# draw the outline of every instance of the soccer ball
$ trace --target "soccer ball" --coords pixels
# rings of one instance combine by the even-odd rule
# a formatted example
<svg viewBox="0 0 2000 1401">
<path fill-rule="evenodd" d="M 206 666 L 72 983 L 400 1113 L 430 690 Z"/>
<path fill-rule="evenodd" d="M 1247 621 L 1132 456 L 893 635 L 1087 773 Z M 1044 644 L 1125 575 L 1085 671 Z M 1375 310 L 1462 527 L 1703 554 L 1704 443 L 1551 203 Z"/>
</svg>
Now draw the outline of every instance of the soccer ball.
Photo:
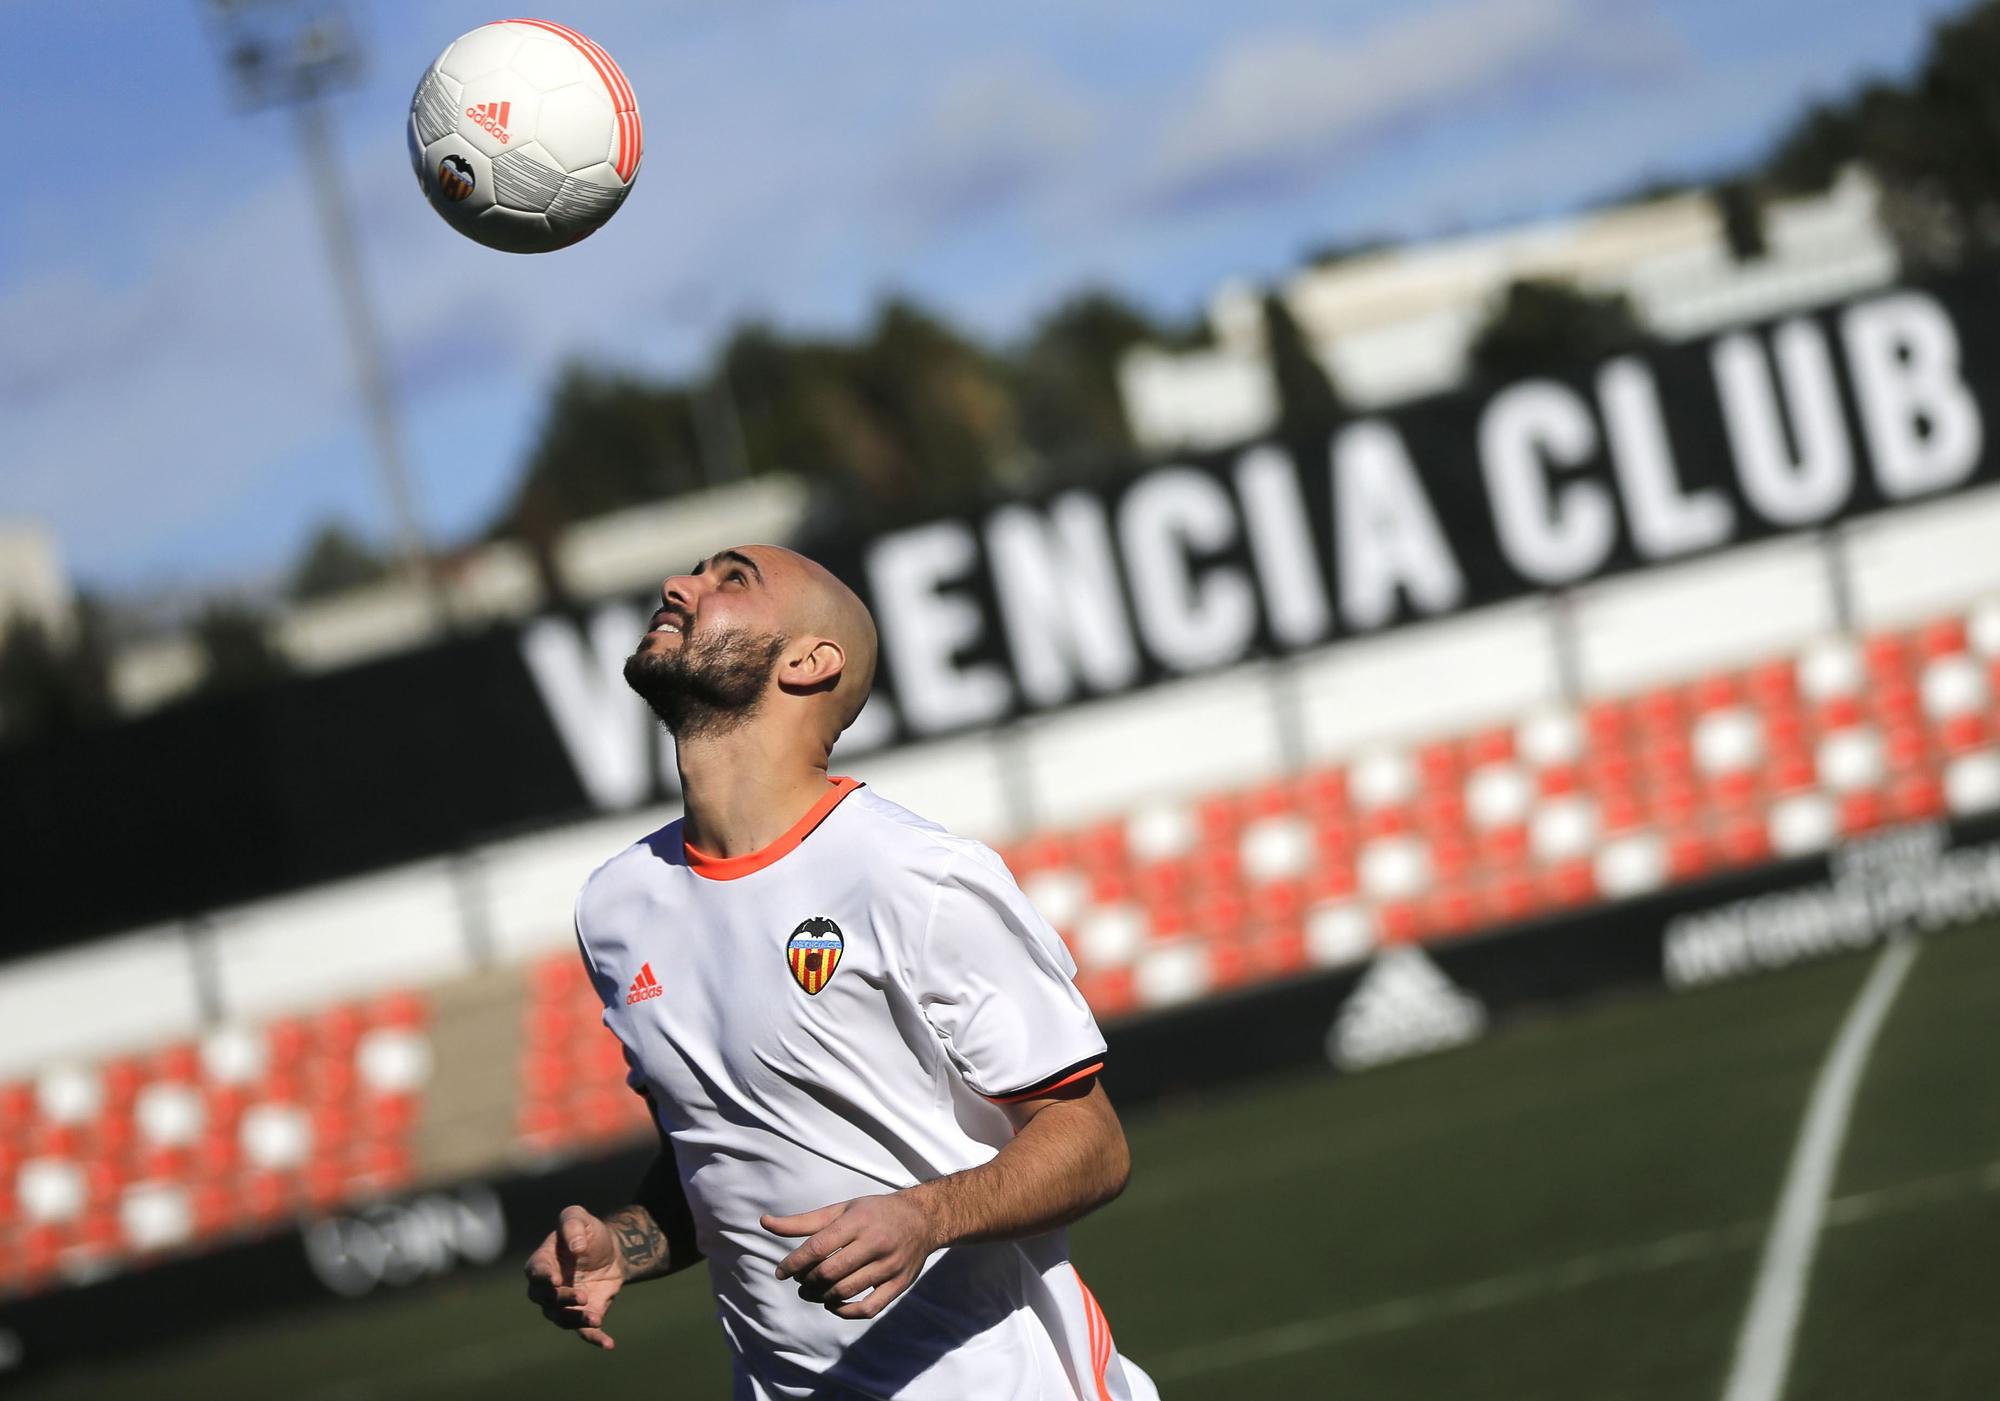
<svg viewBox="0 0 2000 1401">
<path fill-rule="evenodd" d="M 485 245 L 510 252 L 546 252 L 577 242 L 604 224 L 621 205 L 638 171 L 642 147 L 640 118 L 631 86 L 605 50 L 574 30 L 546 20 L 516 19 L 482 25 L 454 41 L 432 63 L 413 94 L 408 127 L 409 152 L 421 187 L 433 208 L 456 230 Z"/>
</svg>

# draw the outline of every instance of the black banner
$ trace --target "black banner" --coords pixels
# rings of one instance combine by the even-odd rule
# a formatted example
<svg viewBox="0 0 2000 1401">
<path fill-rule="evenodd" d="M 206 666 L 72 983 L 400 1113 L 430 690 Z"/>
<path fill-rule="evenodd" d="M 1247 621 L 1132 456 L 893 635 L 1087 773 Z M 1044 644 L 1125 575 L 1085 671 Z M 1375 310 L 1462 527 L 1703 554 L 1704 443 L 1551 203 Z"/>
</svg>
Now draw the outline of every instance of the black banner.
<svg viewBox="0 0 2000 1401">
<path fill-rule="evenodd" d="M 1156 466 L 1117 483 L 905 529 L 849 547 L 837 563 L 872 598 L 889 676 L 882 732 L 923 738 L 1277 652 L 1296 650 L 1828 523 L 2000 478 L 2000 458 L 1986 451 L 1988 426 L 2000 422 L 2000 309 L 1987 276 L 1896 290 L 1715 338 L 1619 357 L 1582 370 L 1436 397 L 1336 426 L 1324 443 L 1263 442 Z"/>
<path fill-rule="evenodd" d="M 589 811 L 590 806 L 510 631 L 498 631 L 356 668 L 173 707 L 139 721 L 0 754 L 0 954 L 13 956 L 71 938 L 203 914 L 228 904 L 463 847 L 477 835 L 494 836 Z"/>
<path fill-rule="evenodd" d="M 1570 373 L 1454 393 L 1334 426 L 1323 442 L 1264 442 L 1153 466 L 1117 480 L 849 541 L 803 542 L 865 593 L 882 627 L 883 680 L 843 751 L 964 731 L 1256 657 L 1310 647 L 1964 489 L 2000 477 L 1986 434 L 2000 419 L 2000 300 L 1986 275 L 1893 290 L 1710 340 L 1659 347 Z M 385 865 L 459 850 L 503 834 L 672 796 L 672 750 L 618 675 L 650 609 L 634 598 L 232 698 L 189 702 L 126 726 L 0 754 L 0 958 L 83 935 L 173 919 Z"/>
</svg>

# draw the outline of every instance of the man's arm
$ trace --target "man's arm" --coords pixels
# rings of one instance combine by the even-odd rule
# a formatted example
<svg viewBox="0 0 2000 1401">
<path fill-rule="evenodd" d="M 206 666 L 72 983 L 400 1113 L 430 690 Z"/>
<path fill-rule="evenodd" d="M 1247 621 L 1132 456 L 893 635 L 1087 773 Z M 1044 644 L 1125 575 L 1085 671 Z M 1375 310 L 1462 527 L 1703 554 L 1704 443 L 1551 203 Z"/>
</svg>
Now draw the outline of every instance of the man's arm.
<svg viewBox="0 0 2000 1401">
<path fill-rule="evenodd" d="M 824 1304 L 841 1317 L 870 1319 L 909 1286 L 932 1251 L 959 1243 L 1011 1239 L 1044 1232 L 1074 1221 L 1119 1195 L 1130 1176 L 1129 1148 L 1107 1096 L 1095 1080 L 1005 1107 L 1018 1132 L 988 1163 L 892 1194 L 859 1198 L 795 1215 L 762 1217 L 763 1227 L 777 1235 L 810 1237 L 781 1261 L 777 1277 L 798 1279 L 801 1296 Z M 865 1300 L 854 1296 L 873 1288 Z"/>
<path fill-rule="evenodd" d="M 640 1183 L 635 1202 L 600 1219 L 578 1205 L 564 1208 L 557 1227 L 527 1261 L 528 1296 L 556 1326 L 576 1332 L 584 1341 L 607 1351 L 616 1344 L 602 1326 L 613 1300 L 625 1284 L 678 1272 L 702 1258 L 694 1241 L 692 1220 L 670 1147 L 663 1140 L 662 1149 Z"/>
<path fill-rule="evenodd" d="M 692 1218 L 670 1148 L 663 1142 L 662 1149 L 636 1189 L 634 1202 L 602 1218 L 616 1241 L 624 1282 L 635 1282 L 668 1275 L 695 1263 L 703 1257 L 695 1243 Z"/>
</svg>

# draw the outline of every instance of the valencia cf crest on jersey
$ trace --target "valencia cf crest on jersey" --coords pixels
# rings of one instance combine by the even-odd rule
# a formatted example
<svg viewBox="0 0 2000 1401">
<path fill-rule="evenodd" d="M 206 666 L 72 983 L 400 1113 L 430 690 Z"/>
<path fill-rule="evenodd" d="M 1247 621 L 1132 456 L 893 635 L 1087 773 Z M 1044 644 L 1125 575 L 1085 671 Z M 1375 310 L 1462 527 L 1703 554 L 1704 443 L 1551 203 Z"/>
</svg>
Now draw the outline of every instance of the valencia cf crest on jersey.
<svg viewBox="0 0 2000 1401">
<path fill-rule="evenodd" d="M 844 941 L 838 926 L 827 917 L 815 916 L 804 921 L 794 930 L 788 941 L 786 951 L 789 968 L 796 982 L 808 995 L 816 995 L 832 977 L 842 956 Z"/>
</svg>

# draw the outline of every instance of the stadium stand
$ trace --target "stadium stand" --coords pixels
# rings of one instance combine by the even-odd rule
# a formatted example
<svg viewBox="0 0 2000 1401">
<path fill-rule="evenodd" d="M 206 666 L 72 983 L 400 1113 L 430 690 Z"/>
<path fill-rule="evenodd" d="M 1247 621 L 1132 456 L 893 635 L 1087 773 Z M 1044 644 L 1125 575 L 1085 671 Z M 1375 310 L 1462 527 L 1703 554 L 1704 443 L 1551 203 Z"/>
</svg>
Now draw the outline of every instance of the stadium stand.
<svg viewBox="0 0 2000 1401">
<path fill-rule="evenodd" d="M 536 960 L 529 969 L 520 1061 L 520 1093 L 517 1126 L 520 1149 L 529 1154 L 569 1153 L 644 1133 L 648 1122 L 643 1102 L 625 1086 L 626 1067 L 619 1042 L 599 1023 L 601 1007 L 574 950 L 567 949 Z"/>
<path fill-rule="evenodd" d="M 1363 960 L 1381 945 L 1447 939 L 1772 859 L 1807 854 L 1884 824 L 2000 808 L 2000 599 L 1914 624 L 1819 640 L 1747 663 L 1565 706 L 1534 703 L 1513 718 L 1400 746 L 1371 746 L 1299 774 L 1133 804 L 1113 816 L 1042 830 L 1003 845 L 1003 856 L 1076 955 L 1083 992 L 1107 1021 L 1260 981 Z M 33 1290 L 53 1277 L 188 1247 L 304 1211 L 360 1201 L 424 1177 L 414 1153 L 439 986 L 432 994 L 391 993 L 93 1064 L 67 1061 L 0 1088 L 0 1294 Z M 524 1163 L 548 1161 L 643 1137 L 647 1120 L 572 947 L 509 937 L 522 995 L 492 1002 L 517 1028 L 511 1155 Z M 631 821 L 593 825 L 587 845 L 599 855 Z"/>
<path fill-rule="evenodd" d="M 1147 807 L 1121 820 L 1041 834 L 1007 849 L 1008 862 L 1072 947 L 1085 991 L 1102 1016 L 1173 1004 L 1252 980 L 1352 961 L 1382 943 L 1448 938 L 1600 899 L 1626 897 L 1725 868 L 1807 853 L 1884 824 L 1988 809 L 2000 801 L 1993 693 L 2000 680 L 2000 609 L 1852 639 L 1824 639 L 1801 653 L 1570 708 L 1540 708 L 1508 726 L 1370 753 L 1284 781 Z"/>
<path fill-rule="evenodd" d="M 2000 807 L 2000 603 L 1858 638 L 1826 637 L 1797 652 L 1571 708 L 1539 706 L 1507 725 L 1364 754 L 1287 779 L 1141 805 L 1117 818 L 1035 834 L 1004 846 L 1003 856 L 1077 958 L 1080 987 L 1103 1019 L 1171 1005 L 1248 983 L 1361 960 L 1382 944 L 1450 938 L 1767 860 L 1823 850 L 1835 840 L 1887 824 Z M 533 965 L 522 1061 L 521 1144 L 537 1150 L 640 1133 L 644 1122 L 621 1082 L 623 1064 L 572 951 L 562 950 Z"/>
<path fill-rule="evenodd" d="M 0 1292 L 29 1292 L 50 1280 L 60 1265 L 71 1277 L 264 1226 L 302 1210 L 325 1208 L 401 1186 L 412 1178 L 410 1144 L 430 1066 L 427 999 L 415 993 L 396 992 L 254 1027 L 225 1026 L 203 1039 L 95 1063 L 64 1062 L 0 1089 Z"/>
</svg>

